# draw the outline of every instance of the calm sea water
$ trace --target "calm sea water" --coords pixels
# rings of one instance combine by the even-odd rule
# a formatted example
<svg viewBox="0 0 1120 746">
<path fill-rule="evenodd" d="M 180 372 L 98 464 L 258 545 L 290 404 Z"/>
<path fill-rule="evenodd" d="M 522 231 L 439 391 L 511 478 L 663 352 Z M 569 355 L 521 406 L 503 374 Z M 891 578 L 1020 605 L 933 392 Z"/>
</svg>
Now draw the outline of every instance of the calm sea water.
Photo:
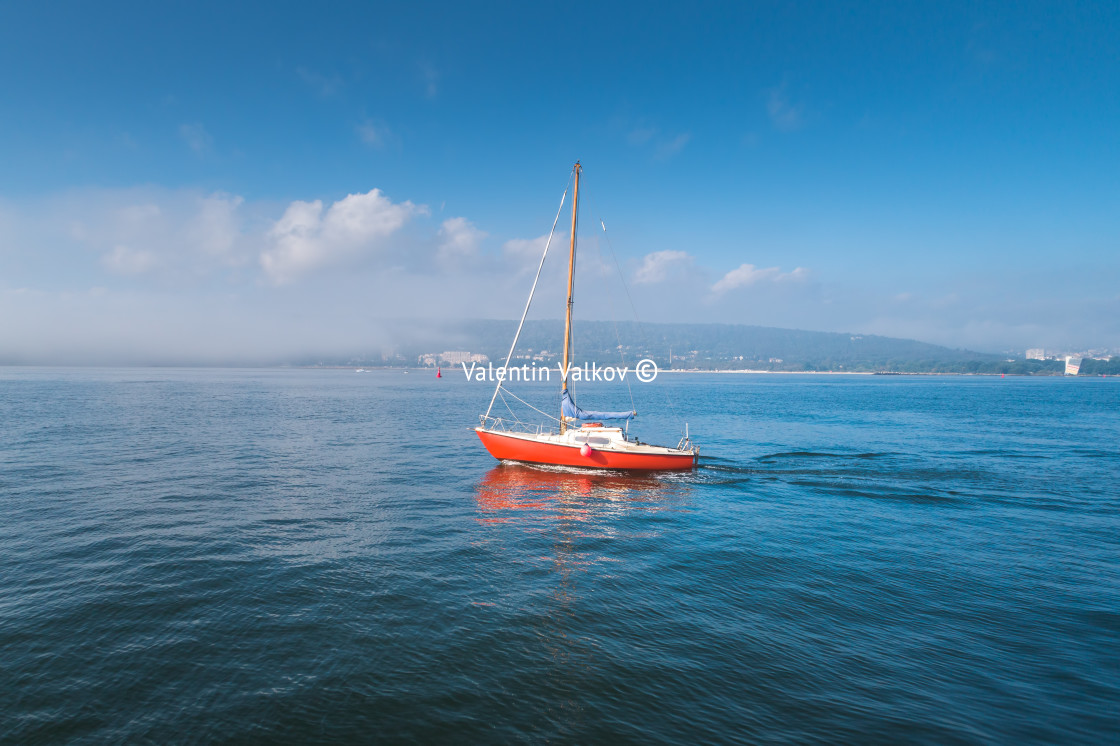
<svg viewBox="0 0 1120 746">
<path fill-rule="evenodd" d="M 470 431 L 491 391 L 453 371 L 441 380 L 417 372 L 0 369 L 0 740 L 15 743 L 430 741 L 485 742 L 712 742 L 1117 743 L 1120 732 L 1120 380 L 746 375 L 668 376 L 636 390 L 642 439 L 676 442 L 684 418 L 705 456 L 696 473 L 658 476 L 593 475 L 497 465 Z"/>
</svg>

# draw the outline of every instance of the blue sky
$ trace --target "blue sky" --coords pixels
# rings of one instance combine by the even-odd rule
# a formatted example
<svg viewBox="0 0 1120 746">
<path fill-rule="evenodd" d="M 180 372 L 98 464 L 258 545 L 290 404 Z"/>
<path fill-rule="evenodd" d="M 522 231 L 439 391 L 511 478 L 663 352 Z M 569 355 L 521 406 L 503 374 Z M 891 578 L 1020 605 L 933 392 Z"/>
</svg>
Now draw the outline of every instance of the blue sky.
<svg viewBox="0 0 1120 746">
<path fill-rule="evenodd" d="M 0 310 L 0 350 L 9 359 L 64 360 L 98 352 L 140 358 L 174 351 L 201 359 L 378 344 L 376 318 L 515 317 L 527 291 L 526 268 L 548 230 L 572 160 L 585 164 L 586 287 L 597 287 L 610 256 L 593 250 L 595 219 L 602 216 L 643 320 L 717 321 L 884 334 L 979 349 L 1120 347 L 1120 6 L 1114 3 L 949 3 L 507 4 L 166 4 L 110 3 L 7 4 L 0 9 Z M 610 317 L 594 298 L 577 306 L 586 318 Z"/>
</svg>

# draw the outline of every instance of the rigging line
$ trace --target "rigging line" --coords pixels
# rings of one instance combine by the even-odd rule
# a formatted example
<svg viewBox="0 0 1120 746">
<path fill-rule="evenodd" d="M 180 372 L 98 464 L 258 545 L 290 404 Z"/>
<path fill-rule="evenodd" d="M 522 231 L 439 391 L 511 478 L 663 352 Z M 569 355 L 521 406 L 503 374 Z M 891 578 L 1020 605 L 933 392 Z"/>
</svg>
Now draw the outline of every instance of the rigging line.
<svg viewBox="0 0 1120 746">
<path fill-rule="evenodd" d="M 613 326 L 615 331 L 619 354 L 624 366 L 628 367 L 626 361 L 618 325 L 617 317 L 614 311 L 612 295 L 606 287 L 606 279 L 602 278 L 605 289 Z M 618 269 L 621 283 L 629 300 L 629 292 L 616 257 L 609 242 L 609 238 L 606 233 L 605 223 L 600 216 L 600 224 L 603 230 L 604 238 L 607 242 L 613 261 Z M 631 411 L 637 411 L 633 396 L 632 388 L 629 380 L 624 379 L 627 387 L 631 403 Z M 600 260 L 605 264 L 597 240 L 596 243 L 596 250 Z M 630 304 L 636 320 L 637 313 L 631 298 Z M 594 201 L 588 188 L 587 193 L 588 201 Z"/>
<path fill-rule="evenodd" d="M 612 294 L 607 284 L 605 277 L 601 277 L 604 289 L 604 294 L 607 299 L 613 327 L 616 335 L 617 348 L 623 367 L 628 369 L 628 366 L 619 331 L 617 319 L 613 306 Z M 623 379 L 628 390 L 631 403 L 631 411 L 636 411 L 636 406 L 633 397 L 631 385 L 628 378 Z M 607 265 L 599 248 L 599 243 L 597 239 L 595 245 L 597 256 L 602 264 Z"/>
<path fill-rule="evenodd" d="M 517 421 L 517 416 L 506 400 L 504 395 L 499 391 L 499 395 L 503 403 L 506 407 L 512 417 Z"/>
<path fill-rule="evenodd" d="M 520 417 L 517 417 L 517 413 L 513 411 L 513 407 L 510 407 L 510 402 L 505 401 L 505 394 L 500 394 L 502 398 L 502 402 L 505 406 L 506 409 L 510 410 L 510 415 L 513 419 L 512 425 L 523 429 L 528 430 L 529 426 L 522 422 Z M 508 389 L 506 389 L 506 393 L 508 393 Z"/>
<path fill-rule="evenodd" d="M 536 273 L 530 293 L 505 363 L 504 368 L 507 370 L 528 313 L 547 254 L 569 189 L 575 172 L 573 168 L 567 185 L 562 196 L 558 210 Z M 499 379 L 486 413 L 488 417 L 503 383 Z"/>
<path fill-rule="evenodd" d="M 509 411 L 513 420 L 513 424 L 521 427 L 525 429 L 529 427 L 526 423 L 522 422 L 516 413 L 505 399 L 505 394 L 509 394 L 519 401 L 532 408 L 532 406 L 527 404 L 508 389 L 504 389 L 504 393 L 498 394 Z"/>
<path fill-rule="evenodd" d="M 636 325 L 641 323 L 632 297 L 616 254 L 613 249 L 612 245 L 600 212 L 600 224 L 603 231 L 603 235 L 616 268 L 623 288 L 630 305 Z M 663 394 L 668 405 L 675 419 L 680 423 L 682 419 L 676 410 L 668 391 L 663 389 Z M 588 189 L 585 189 L 589 202 L 594 200 Z"/>
<path fill-rule="evenodd" d="M 521 403 L 539 413 L 553 420 L 560 421 L 557 417 L 548 414 L 530 404 L 519 397 L 510 390 L 508 389 L 504 389 L 505 394 L 502 395 L 504 402 L 504 395 L 507 394 L 514 398 Z"/>
<path fill-rule="evenodd" d="M 600 224 L 602 228 L 603 234 L 612 258 L 618 272 L 622 286 L 631 308 L 635 321 L 640 323 L 640 321 L 636 307 L 624 278 L 622 270 L 612 246 L 600 212 Z M 593 198 L 590 194 L 590 190 L 585 188 L 588 193 L 588 200 L 593 202 Z"/>
</svg>

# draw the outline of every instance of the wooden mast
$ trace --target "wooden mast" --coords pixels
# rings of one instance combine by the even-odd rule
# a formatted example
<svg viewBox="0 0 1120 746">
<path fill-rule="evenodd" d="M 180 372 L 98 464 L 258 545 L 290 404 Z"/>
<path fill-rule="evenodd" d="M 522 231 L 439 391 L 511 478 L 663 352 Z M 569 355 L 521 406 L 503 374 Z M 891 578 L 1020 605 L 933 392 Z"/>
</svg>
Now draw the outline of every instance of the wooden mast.
<svg viewBox="0 0 1120 746">
<path fill-rule="evenodd" d="M 565 372 L 562 383 L 562 391 L 567 391 L 568 379 L 567 372 L 569 364 L 573 299 L 573 286 L 576 240 L 576 229 L 580 175 L 582 169 L 578 160 L 574 166 L 574 185 L 571 228 L 567 299 L 563 356 L 563 368 Z M 560 433 L 564 433 L 566 429 L 566 424 L 563 413 L 563 409 L 561 406 Z"/>
</svg>

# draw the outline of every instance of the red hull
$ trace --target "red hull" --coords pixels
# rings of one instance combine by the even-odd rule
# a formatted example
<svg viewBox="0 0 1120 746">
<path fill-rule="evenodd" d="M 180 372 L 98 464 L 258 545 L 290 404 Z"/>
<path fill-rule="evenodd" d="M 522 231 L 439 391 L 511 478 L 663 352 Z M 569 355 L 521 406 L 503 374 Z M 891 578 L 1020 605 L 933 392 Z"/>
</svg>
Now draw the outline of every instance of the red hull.
<svg viewBox="0 0 1120 746">
<path fill-rule="evenodd" d="M 483 444 L 491 455 L 498 459 L 533 463 L 590 468 L 655 471 L 668 470 L 688 470 L 695 466 L 697 458 L 694 454 L 656 454 L 624 453 L 594 449 L 586 456 L 581 455 L 580 447 L 541 442 L 490 431 L 476 430 Z"/>
</svg>

